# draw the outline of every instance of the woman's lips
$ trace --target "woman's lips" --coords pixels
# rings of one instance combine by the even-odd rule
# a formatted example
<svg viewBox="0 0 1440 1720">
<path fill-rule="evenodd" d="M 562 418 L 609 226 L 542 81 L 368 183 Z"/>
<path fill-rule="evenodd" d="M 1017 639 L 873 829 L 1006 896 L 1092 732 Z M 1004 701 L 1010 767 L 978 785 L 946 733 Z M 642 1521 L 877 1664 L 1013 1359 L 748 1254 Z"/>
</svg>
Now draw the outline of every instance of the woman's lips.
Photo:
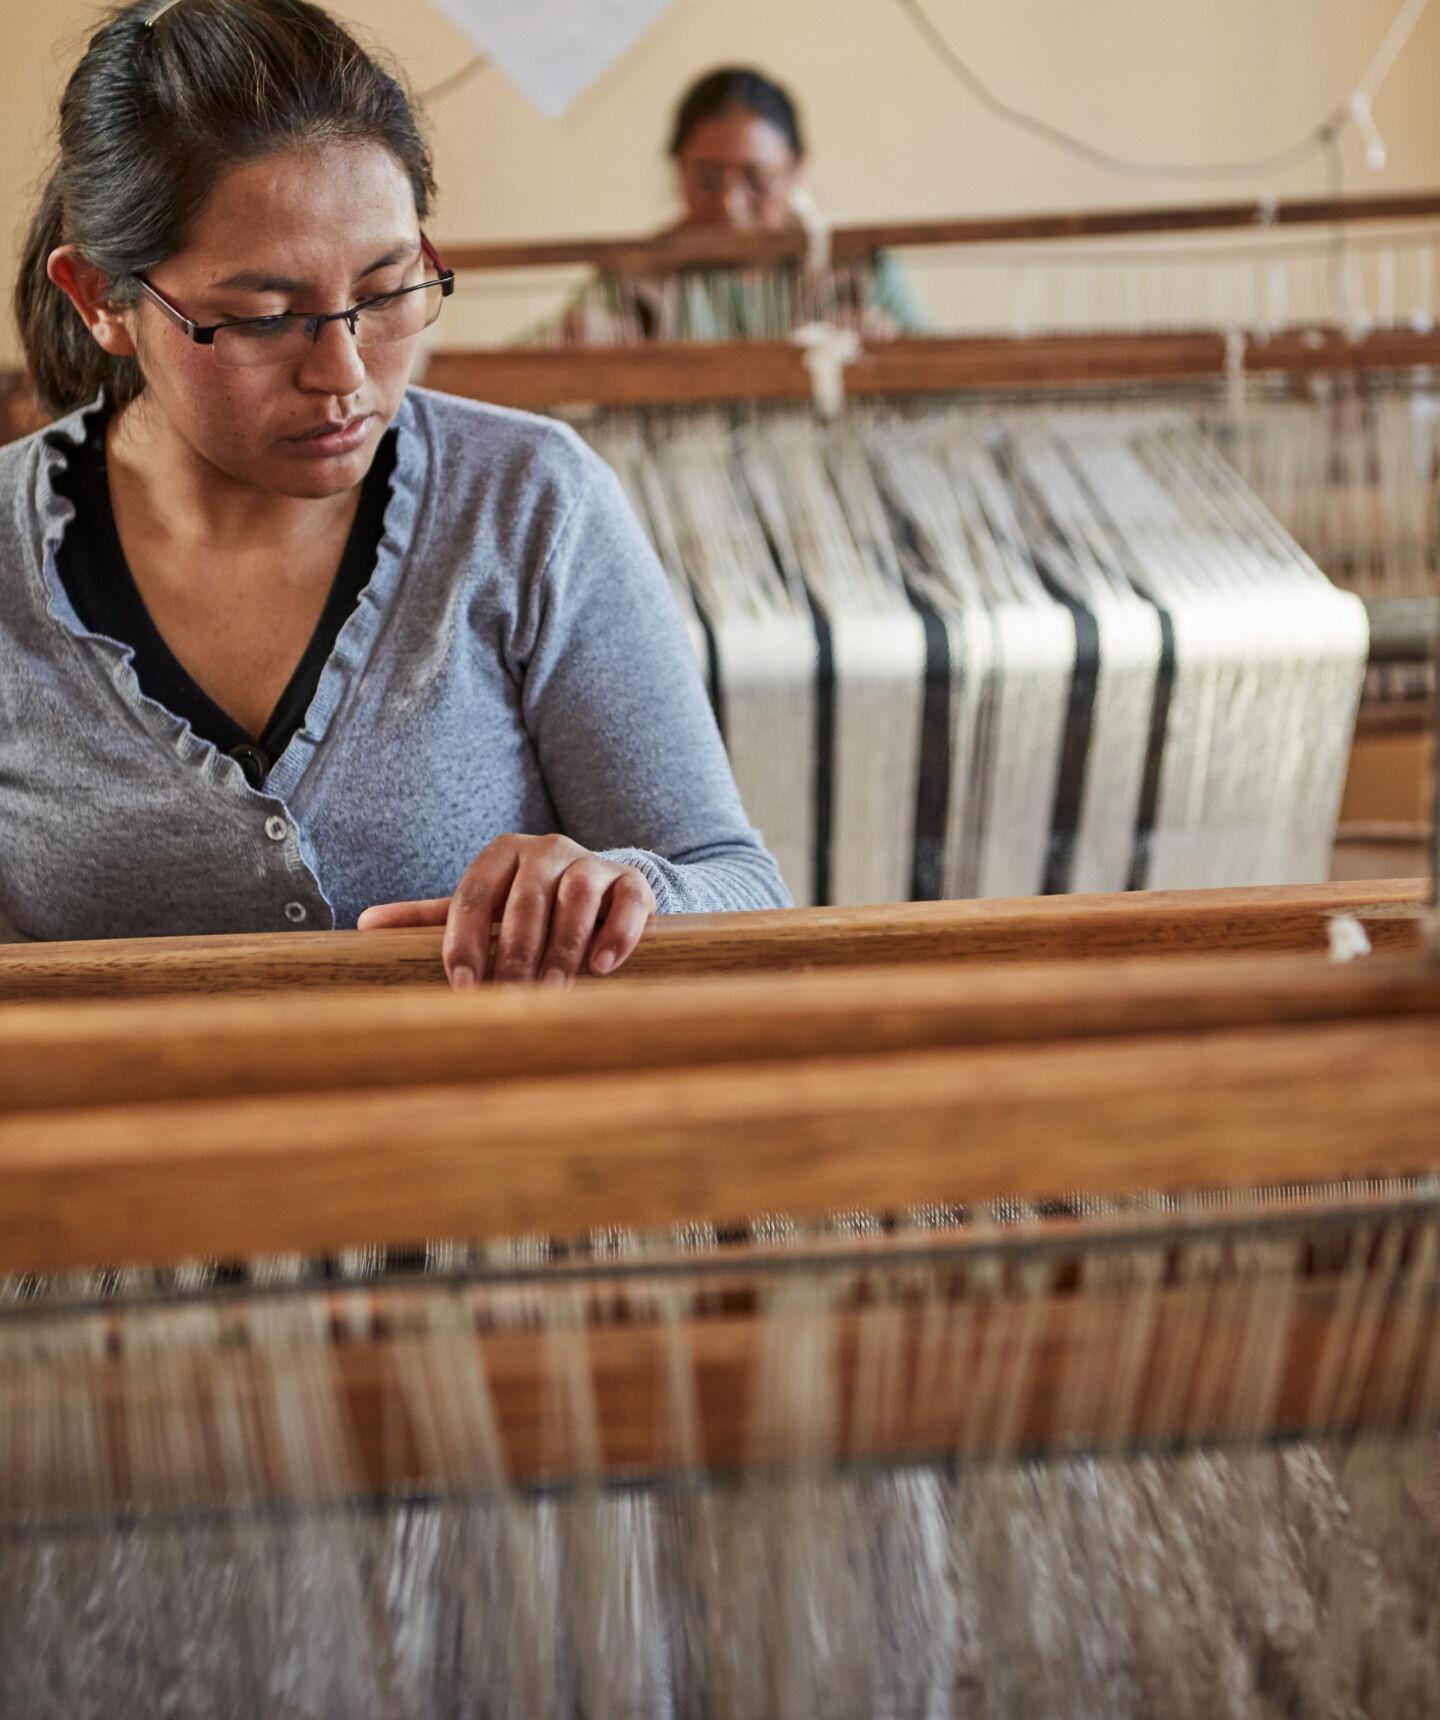
<svg viewBox="0 0 1440 1720">
<path fill-rule="evenodd" d="M 340 425 L 323 425 L 314 430 L 288 439 L 289 445 L 301 457 L 324 458 L 347 454 L 354 451 L 363 444 L 369 433 L 370 415 L 366 414 L 351 419 Z"/>
</svg>

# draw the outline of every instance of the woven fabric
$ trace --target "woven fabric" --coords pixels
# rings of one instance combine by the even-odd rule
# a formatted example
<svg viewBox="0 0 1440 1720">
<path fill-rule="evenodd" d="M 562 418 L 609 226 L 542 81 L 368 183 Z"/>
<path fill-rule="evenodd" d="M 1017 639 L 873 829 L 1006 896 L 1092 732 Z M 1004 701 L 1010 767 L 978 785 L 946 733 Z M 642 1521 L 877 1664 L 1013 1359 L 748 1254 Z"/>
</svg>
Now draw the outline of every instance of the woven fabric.
<svg viewBox="0 0 1440 1720">
<path fill-rule="evenodd" d="M 617 469 L 667 568 L 706 674 L 742 794 L 798 901 L 815 903 L 1305 882 L 1325 878 L 1369 639 L 1364 605 L 1331 585 L 1188 419 L 1175 412 L 939 409 L 900 414 L 856 409 L 836 428 L 787 409 L 732 421 L 713 414 L 601 419 L 586 432 Z"/>
</svg>

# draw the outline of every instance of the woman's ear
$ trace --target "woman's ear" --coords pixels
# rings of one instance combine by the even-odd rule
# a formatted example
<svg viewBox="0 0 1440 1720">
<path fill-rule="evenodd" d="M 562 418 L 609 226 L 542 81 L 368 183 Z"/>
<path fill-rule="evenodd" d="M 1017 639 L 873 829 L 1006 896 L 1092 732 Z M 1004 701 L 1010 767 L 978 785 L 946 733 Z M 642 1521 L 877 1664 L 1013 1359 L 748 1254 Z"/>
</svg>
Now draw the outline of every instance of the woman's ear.
<svg viewBox="0 0 1440 1720">
<path fill-rule="evenodd" d="M 130 307 L 115 305 L 107 296 L 109 278 L 73 245 L 65 245 L 50 253 L 47 264 L 48 277 L 71 300 L 96 342 L 110 355 L 116 357 L 135 356 L 136 349 L 125 317 Z"/>
</svg>

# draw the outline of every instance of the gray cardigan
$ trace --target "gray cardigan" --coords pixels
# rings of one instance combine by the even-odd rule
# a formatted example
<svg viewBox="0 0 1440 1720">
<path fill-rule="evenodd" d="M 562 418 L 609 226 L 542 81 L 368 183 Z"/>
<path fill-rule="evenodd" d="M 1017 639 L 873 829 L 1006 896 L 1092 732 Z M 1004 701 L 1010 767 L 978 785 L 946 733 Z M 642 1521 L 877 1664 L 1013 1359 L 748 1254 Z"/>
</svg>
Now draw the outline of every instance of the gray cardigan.
<svg viewBox="0 0 1440 1720">
<path fill-rule="evenodd" d="M 0 924 L 9 936 L 50 939 L 350 926 L 371 903 L 449 895 L 469 863 L 497 834 L 558 832 L 645 873 L 663 913 L 785 906 L 785 884 L 744 814 L 686 636 L 653 553 L 610 471 L 571 431 L 551 421 L 412 389 L 401 406 L 392 493 L 374 574 L 339 636 L 305 720 L 260 791 L 250 788 L 240 766 L 139 690 L 127 648 L 83 629 L 55 575 L 55 550 L 74 509 L 52 489 L 67 438 L 81 440 L 80 413 L 0 451 Z"/>
</svg>

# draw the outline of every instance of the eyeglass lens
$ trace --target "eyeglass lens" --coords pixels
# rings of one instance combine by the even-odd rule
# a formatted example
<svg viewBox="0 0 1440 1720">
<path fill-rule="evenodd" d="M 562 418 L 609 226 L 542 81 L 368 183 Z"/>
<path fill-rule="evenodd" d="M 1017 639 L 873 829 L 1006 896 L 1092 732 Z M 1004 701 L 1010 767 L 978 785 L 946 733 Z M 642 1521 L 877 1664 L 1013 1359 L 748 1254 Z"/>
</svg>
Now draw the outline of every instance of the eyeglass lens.
<svg viewBox="0 0 1440 1720">
<path fill-rule="evenodd" d="M 316 338 L 312 318 L 300 313 L 291 313 L 223 325 L 215 330 L 213 350 L 217 362 L 228 367 L 252 367 L 288 362 L 303 357 Z M 356 346 L 362 349 L 403 340 L 417 334 L 437 319 L 444 301 L 443 283 L 435 282 L 360 305 L 351 314 Z"/>
</svg>

